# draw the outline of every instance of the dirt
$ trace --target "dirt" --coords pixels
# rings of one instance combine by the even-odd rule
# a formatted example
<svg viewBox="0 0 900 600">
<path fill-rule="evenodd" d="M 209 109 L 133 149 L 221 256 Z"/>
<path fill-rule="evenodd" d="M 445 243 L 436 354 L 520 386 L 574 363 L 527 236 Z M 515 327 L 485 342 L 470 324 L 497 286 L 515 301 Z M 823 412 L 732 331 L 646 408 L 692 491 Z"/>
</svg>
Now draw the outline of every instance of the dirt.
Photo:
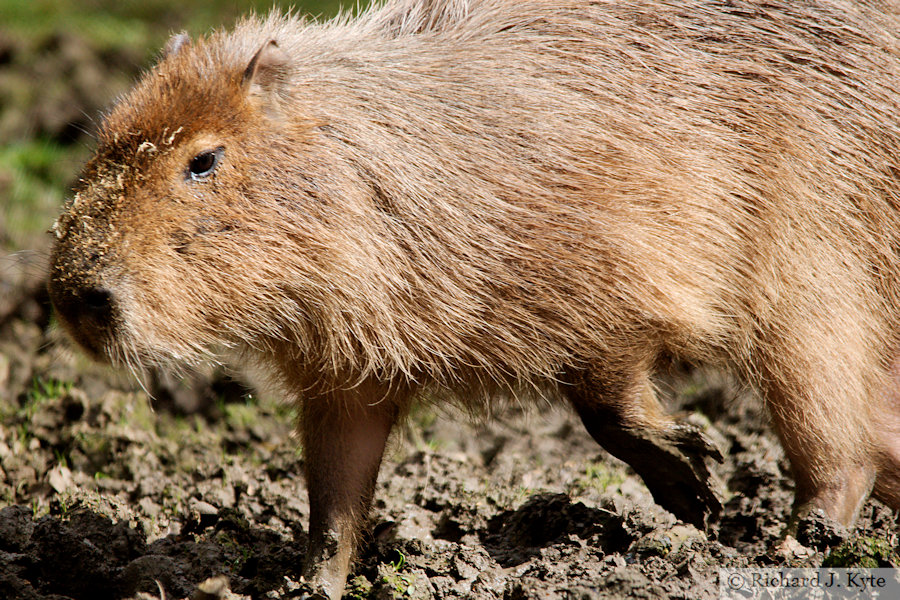
<svg viewBox="0 0 900 600">
<path fill-rule="evenodd" d="M 216 369 L 184 377 L 154 372 L 141 379 L 90 363 L 72 347 L 55 325 L 42 285 L 47 238 L 0 256 L 0 598 L 31 600 L 158 598 L 297 598 L 309 510 L 302 476 L 303 455 L 291 433 L 296 409 L 256 392 L 233 375 Z M 722 518 L 703 532 L 681 522 L 655 504 L 644 485 L 627 466 L 602 451 L 568 410 L 546 406 L 513 407 L 489 422 L 476 422 L 452 410 L 419 409 L 395 437 L 381 472 L 369 535 L 352 572 L 346 598 L 484 599 L 719 598 L 718 568 L 780 565 L 897 566 L 897 517 L 873 500 L 865 505 L 858 528 L 851 533 L 815 518 L 803 523 L 795 540 L 782 545 L 780 535 L 790 515 L 792 489 L 789 468 L 754 393 L 714 371 L 681 367 L 658 382 L 673 408 L 690 412 L 726 454 L 723 464 L 711 466 L 726 501 Z M 86 68 L 46 69 L 53 76 L 73 79 L 85 106 L 20 112 L 50 135 L 66 140 L 82 127 L 83 112 L 92 110 L 96 56 L 82 53 L 68 37 L 42 47 Z M 0 81 L 16 65 L 17 50 L 0 38 Z M 13 129 L 22 126 L 5 112 L 0 122 Z M 0 241 L 14 238 L 0 219 Z"/>
</svg>

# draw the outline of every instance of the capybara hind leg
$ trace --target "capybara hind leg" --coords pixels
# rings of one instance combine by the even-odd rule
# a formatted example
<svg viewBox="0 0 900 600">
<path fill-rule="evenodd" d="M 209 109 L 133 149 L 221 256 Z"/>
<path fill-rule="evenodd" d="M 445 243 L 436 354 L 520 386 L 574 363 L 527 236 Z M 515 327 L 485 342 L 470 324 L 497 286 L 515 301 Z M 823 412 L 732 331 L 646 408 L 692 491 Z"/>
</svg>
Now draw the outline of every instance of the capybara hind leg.
<svg viewBox="0 0 900 600">
<path fill-rule="evenodd" d="M 879 437 L 881 450 L 878 463 L 878 470 L 873 491 L 873 496 L 896 511 L 900 511 L 900 432 L 900 406 L 895 405 L 888 408 L 888 413 L 877 425 L 877 433 Z"/>
<path fill-rule="evenodd" d="M 878 418 L 874 420 L 880 453 L 878 468 L 873 494 L 877 499 L 886 504 L 896 511 L 900 511 L 900 358 L 895 360 L 888 378 L 882 404 L 879 408 Z"/>
<path fill-rule="evenodd" d="M 852 385 L 808 388 L 801 386 L 791 386 L 789 391 L 774 387 L 771 381 L 766 396 L 775 427 L 791 465 L 796 485 L 794 509 L 788 528 L 788 534 L 812 510 L 820 511 L 831 519 L 849 527 L 853 525 L 863 504 L 872 490 L 877 465 L 871 453 L 871 437 L 866 423 L 859 413 L 865 410 L 865 402 L 851 399 L 854 392 Z"/>
<path fill-rule="evenodd" d="M 368 386 L 364 385 L 349 391 L 337 392 L 321 397 L 307 399 L 304 403 L 300 425 L 303 442 L 310 507 L 309 543 L 303 574 L 312 597 L 341 598 L 350 563 L 355 552 L 360 532 L 367 518 L 386 441 L 399 412 L 397 403 Z"/>
<path fill-rule="evenodd" d="M 702 527 L 720 514 L 722 507 L 710 484 L 710 474 L 704 460 L 707 456 L 722 461 L 721 453 L 696 426 L 680 422 L 665 414 L 646 375 L 614 381 L 605 373 L 586 373 L 568 389 L 568 396 L 592 437 L 611 454 L 629 464 L 641 477 L 653 496 L 655 501 L 681 519 Z"/>
<path fill-rule="evenodd" d="M 896 511 L 900 511 L 900 456 L 895 454 L 884 456 L 880 464 L 873 491 L 873 496 L 877 499 Z"/>
</svg>

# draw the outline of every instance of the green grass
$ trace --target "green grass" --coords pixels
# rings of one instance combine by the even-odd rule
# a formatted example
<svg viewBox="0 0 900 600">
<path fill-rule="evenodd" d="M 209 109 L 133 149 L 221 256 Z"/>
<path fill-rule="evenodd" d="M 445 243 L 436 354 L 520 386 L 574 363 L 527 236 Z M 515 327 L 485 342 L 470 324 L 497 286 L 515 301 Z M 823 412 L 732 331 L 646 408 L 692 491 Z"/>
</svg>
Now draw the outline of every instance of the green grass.
<svg viewBox="0 0 900 600">
<path fill-rule="evenodd" d="M 8 32 L 21 36 L 38 37 L 61 31 L 73 33 L 93 40 L 101 47 L 112 48 L 122 45 L 134 46 L 158 42 L 174 30 L 183 29 L 194 35 L 203 33 L 214 27 L 227 26 L 240 16 L 249 12 L 266 13 L 273 7 L 286 11 L 292 9 L 300 13 L 326 17 L 335 14 L 342 3 L 352 8 L 356 3 L 352 1 L 344 3 L 328 0 L 210 0 L 205 2 L 188 3 L 166 0 L 0 0 L 0 21 Z"/>
<path fill-rule="evenodd" d="M 6 222 L 2 225 L 9 235 L 11 247 L 6 250 L 31 246 L 30 239 L 45 234 L 55 214 L 66 195 L 72 173 L 77 171 L 79 165 L 87 153 L 81 148 L 70 148 L 45 140 L 24 140 L 0 146 L 0 206 Z"/>
<path fill-rule="evenodd" d="M 67 381 L 61 381 L 56 379 L 35 377 L 32 381 L 32 386 L 27 395 L 27 402 L 23 409 L 23 415 L 28 419 L 34 416 L 41 404 L 47 401 L 58 399 L 69 392 L 73 386 L 73 382 Z"/>
<path fill-rule="evenodd" d="M 860 536 L 853 537 L 836 548 L 823 560 L 822 566 L 830 568 L 863 568 L 867 569 L 880 568 L 896 568 L 900 560 L 889 541 L 884 539 L 875 537 Z"/>
<path fill-rule="evenodd" d="M 140 3 L 128 1 L 112 4 L 101 8 L 102 2 L 81 2 L 77 0 L 0 0 L 0 19 L 9 34 L 26 39 L 40 39 L 49 35 L 63 32 L 91 39 L 101 47 L 112 48 L 122 45 L 137 45 L 147 43 L 150 38 L 151 26 L 136 14 L 130 15 L 121 10 L 122 5 L 135 5 Z"/>
<path fill-rule="evenodd" d="M 414 580 L 414 576 L 408 573 L 404 572 L 406 568 L 406 556 L 399 550 L 395 550 L 396 558 L 388 563 L 387 566 L 379 570 L 381 587 L 385 590 L 390 598 L 398 599 L 408 595 L 412 587 Z"/>
<path fill-rule="evenodd" d="M 612 468 L 604 463 L 597 462 L 587 464 L 585 471 L 585 476 L 578 481 L 578 487 L 585 491 L 592 488 L 600 492 L 605 492 L 608 488 L 621 485 L 625 480 L 625 474 L 620 470 Z"/>
<path fill-rule="evenodd" d="M 10 428 L 14 432 L 13 439 L 18 439 L 25 448 L 33 435 L 32 428 L 32 422 L 34 418 L 47 404 L 60 398 L 70 391 L 74 382 L 39 377 L 35 376 L 32 381 L 31 386 L 27 391 L 24 403 L 20 405 L 17 400 L 12 398 L 0 400 L 0 422 Z"/>
</svg>

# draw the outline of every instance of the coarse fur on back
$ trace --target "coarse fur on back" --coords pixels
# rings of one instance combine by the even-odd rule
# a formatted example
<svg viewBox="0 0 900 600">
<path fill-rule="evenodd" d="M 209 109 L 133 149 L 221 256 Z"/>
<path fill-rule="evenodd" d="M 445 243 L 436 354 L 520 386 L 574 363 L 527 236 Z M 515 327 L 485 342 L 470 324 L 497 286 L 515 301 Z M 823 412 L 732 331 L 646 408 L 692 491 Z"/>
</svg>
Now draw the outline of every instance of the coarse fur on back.
<svg viewBox="0 0 900 600">
<path fill-rule="evenodd" d="M 660 414 L 644 376 L 669 357 L 725 366 L 763 392 L 798 478 L 798 499 L 814 499 L 849 523 L 882 468 L 874 490 L 891 505 L 900 503 L 900 395 L 892 391 L 900 379 L 900 179 L 900 6 L 873 0 L 633 0 L 396 0 L 323 23 L 277 14 L 250 18 L 196 42 L 174 37 L 164 58 L 104 117 L 96 156 L 87 166 L 76 194 L 57 224 L 51 292 L 69 330 L 93 354 L 126 363 L 193 362 L 228 348 L 267 366 L 292 398 L 324 398 L 374 389 L 399 407 L 424 389 L 456 393 L 465 405 L 480 407 L 494 392 L 552 388 L 569 397 L 598 440 L 617 435 L 597 424 L 608 417 L 587 398 L 603 398 L 625 435 L 623 454 L 640 461 L 643 427 L 671 437 L 679 429 Z M 851 492 L 835 483 L 846 464 L 860 467 Z"/>
</svg>

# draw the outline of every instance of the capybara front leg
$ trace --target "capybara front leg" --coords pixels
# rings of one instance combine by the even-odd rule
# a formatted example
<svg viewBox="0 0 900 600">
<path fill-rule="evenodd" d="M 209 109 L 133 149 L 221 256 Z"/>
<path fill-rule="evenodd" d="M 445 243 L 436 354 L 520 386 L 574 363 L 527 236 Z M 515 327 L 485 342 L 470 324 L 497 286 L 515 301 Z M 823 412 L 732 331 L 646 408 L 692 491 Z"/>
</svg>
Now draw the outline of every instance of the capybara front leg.
<svg viewBox="0 0 900 600">
<path fill-rule="evenodd" d="M 704 459 L 710 457 L 721 463 L 722 454 L 696 426 L 678 421 L 665 414 L 646 375 L 612 380 L 607 374 L 589 373 L 570 389 L 569 398 L 592 437 L 611 454 L 626 462 L 640 475 L 656 502 L 680 519 L 702 527 L 721 513 L 722 504 L 710 486 L 710 475 Z"/>
<path fill-rule="evenodd" d="M 360 533 L 367 519 L 379 468 L 387 439 L 399 412 L 395 398 L 364 385 L 353 389 L 306 400 L 303 406 L 300 428 L 304 445 L 306 473 L 310 504 L 309 544 L 303 574 L 311 598 L 325 597 L 334 600 L 341 597 L 351 561 L 355 553 Z"/>
</svg>

